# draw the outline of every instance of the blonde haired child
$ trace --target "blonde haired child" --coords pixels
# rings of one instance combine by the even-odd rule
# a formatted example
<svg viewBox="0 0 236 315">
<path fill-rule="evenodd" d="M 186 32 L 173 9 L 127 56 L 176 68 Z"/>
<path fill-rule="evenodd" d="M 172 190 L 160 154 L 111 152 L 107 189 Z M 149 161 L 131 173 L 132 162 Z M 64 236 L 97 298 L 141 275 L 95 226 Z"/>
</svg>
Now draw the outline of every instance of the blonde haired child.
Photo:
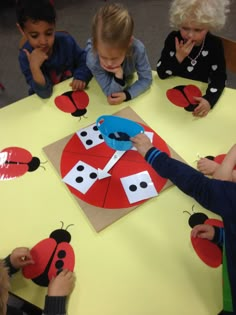
<svg viewBox="0 0 236 315">
<path fill-rule="evenodd" d="M 127 9 L 119 4 L 114 3 L 107 4 L 100 8 L 93 18 L 92 33 L 92 39 L 88 40 L 87 47 L 87 66 L 91 71 L 107 97 L 108 104 L 115 105 L 134 98 L 148 89 L 152 82 L 152 74 L 151 69 L 144 45 L 137 39 L 133 37 L 134 22 Z M 129 85 L 128 80 L 135 72 L 137 72 L 138 78 L 133 84 Z"/>
<path fill-rule="evenodd" d="M 183 77 L 208 83 L 208 87 L 204 96 L 195 98 L 199 105 L 193 110 L 193 115 L 201 117 L 206 116 L 211 108 L 215 105 L 222 93 L 225 86 L 226 76 L 226 71 L 223 47 L 221 40 L 210 32 L 219 30 L 224 26 L 228 10 L 229 0 L 175 0 L 171 2 L 170 13 L 170 25 L 179 30 L 170 32 L 167 38 L 159 60 L 157 64 L 157 72 L 160 78 L 164 79 L 174 75 Z"/>
</svg>

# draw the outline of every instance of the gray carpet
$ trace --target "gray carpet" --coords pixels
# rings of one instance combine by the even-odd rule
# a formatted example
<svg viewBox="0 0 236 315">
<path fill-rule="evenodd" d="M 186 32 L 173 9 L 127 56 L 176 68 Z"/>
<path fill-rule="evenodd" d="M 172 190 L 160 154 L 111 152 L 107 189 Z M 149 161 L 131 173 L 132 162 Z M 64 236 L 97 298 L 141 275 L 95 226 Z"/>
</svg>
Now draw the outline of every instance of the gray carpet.
<svg viewBox="0 0 236 315">
<path fill-rule="evenodd" d="M 14 0 L 0 0 L 0 36 L 1 40 L 0 59 L 0 82 L 5 85 L 5 90 L 0 92 L 0 107 L 10 104 L 28 95 L 28 87 L 23 76 L 20 71 L 18 63 L 18 44 L 21 36 L 16 27 L 14 4 Z M 152 68 L 155 69 L 156 63 L 161 51 L 165 39 L 170 29 L 168 23 L 168 11 L 170 0 L 127 0 L 125 1 L 119 1 L 128 7 L 134 18 L 135 22 L 135 36 L 144 42 L 147 50 Z M 67 30 L 77 40 L 81 47 L 84 47 L 86 40 L 90 37 L 91 25 L 91 19 L 98 7 L 106 2 L 102 0 L 55 0 L 58 18 L 57 21 L 57 30 Z M 236 40 L 236 0 L 231 0 L 231 11 L 226 25 L 221 35 Z M 228 73 L 228 86 L 236 89 L 236 75 Z M 116 2 L 114 1 L 107 0 L 111 2 Z"/>
</svg>

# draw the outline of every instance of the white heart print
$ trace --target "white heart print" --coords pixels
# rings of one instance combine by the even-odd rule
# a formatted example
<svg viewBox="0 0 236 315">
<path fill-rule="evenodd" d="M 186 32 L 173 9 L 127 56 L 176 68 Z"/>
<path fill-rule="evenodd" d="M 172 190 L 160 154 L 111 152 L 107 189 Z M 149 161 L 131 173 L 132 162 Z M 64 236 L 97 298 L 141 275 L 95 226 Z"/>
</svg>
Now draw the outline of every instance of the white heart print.
<svg viewBox="0 0 236 315">
<path fill-rule="evenodd" d="M 175 53 L 173 52 L 175 51 L 170 51 L 170 56 L 173 57 Z"/>
<path fill-rule="evenodd" d="M 195 67 L 189 66 L 188 65 L 187 70 L 190 72 L 192 72 L 194 68 Z"/>
<path fill-rule="evenodd" d="M 167 73 L 165 74 L 172 75 L 172 71 L 170 70 L 166 70 L 165 72 Z"/>
<path fill-rule="evenodd" d="M 157 64 L 157 67 L 160 67 L 161 63 L 161 59 Z"/>
<path fill-rule="evenodd" d="M 204 50 L 202 52 L 202 56 L 205 57 L 208 55 L 208 51 Z"/>
<path fill-rule="evenodd" d="M 210 88 L 210 92 L 215 93 L 219 90 L 216 88 Z"/>
<path fill-rule="evenodd" d="M 215 71 L 217 70 L 218 66 L 216 65 L 212 65 L 212 70 Z"/>
</svg>

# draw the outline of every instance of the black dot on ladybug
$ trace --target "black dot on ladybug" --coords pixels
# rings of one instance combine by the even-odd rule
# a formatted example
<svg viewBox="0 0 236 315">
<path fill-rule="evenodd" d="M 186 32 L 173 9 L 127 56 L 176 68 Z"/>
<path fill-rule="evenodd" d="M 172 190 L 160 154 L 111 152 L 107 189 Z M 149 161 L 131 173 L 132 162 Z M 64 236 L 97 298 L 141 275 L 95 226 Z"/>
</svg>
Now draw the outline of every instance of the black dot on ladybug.
<svg viewBox="0 0 236 315">
<path fill-rule="evenodd" d="M 94 142 L 90 139 L 86 141 L 87 146 L 88 145 L 92 145 L 93 143 Z"/>
<path fill-rule="evenodd" d="M 77 183 L 82 183 L 83 181 L 83 177 L 80 176 L 75 179 Z"/>
<path fill-rule="evenodd" d="M 93 129 L 94 131 L 98 131 L 98 127 L 96 126 L 94 126 Z"/>
<path fill-rule="evenodd" d="M 87 132 L 85 131 L 83 131 L 79 134 L 83 137 L 86 137 L 87 136 Z"/>
<path fill-rule="evenodd" d="M 92 179 L 94 179 L 98 176 L 97 175 L 95 172 L 91 172 L 93 173 L 90 173 L 89 177 Z"/>
<path fill-rule="evenodd" d="M 129 186 L 129 190 L 133 192 L 137 190 L 137 186 L 133 184 Z"/>
<path fill-rule="evenodd" d="M 77 168 L 77 171 L 83 171 L 84 170 L 84 166 L 83 165 L 79 165 Z"/>
<path fill-rule="evenodd" d="M 143 188 L 147 188 L 148 184 L 146 182 L 142 181 L 141 183 L 140 181 L 140 187 Z"/>
<path fill-rule="evenodd" d="M 57 269 L 62 269 L 64 265 L 64 262 L 61 260 L 57 260 L 55 263 L 56 270 Z"/>
<path fill-rule="evenodd" d="M 61 258 L 59 259 L 65 258 L 66 254 L 66 251 L 64 250 L 60 250 L 57 255 L 59 257 L 57 258 Z"/>
</svg>

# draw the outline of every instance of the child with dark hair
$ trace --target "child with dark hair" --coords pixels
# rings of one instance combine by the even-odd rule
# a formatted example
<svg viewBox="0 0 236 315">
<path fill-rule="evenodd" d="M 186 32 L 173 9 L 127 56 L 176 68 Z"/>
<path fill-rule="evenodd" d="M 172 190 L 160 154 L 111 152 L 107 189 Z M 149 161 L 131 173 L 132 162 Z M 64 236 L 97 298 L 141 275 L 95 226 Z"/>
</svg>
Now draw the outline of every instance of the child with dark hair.
<svg viewBox="0 0 236 315">
<path fill-rule="evenodd" d="M 23 311 L 19 310 L 12 306 L 8 305 L 8 292 L 10 287 L 9 280 L 9 276 L 15 273 L 20 269 L 26 266 L 34 263 L 30 253 L 29 249 L 25 247 L 21 247 L 13 250 L 12 253 L 3 260 L 0 260 L 0 315 L 24 315 Z M 67 270 L 63 270 L 62 272 L 50 281 L 45 299 L 44 315 L 62 315 L 66 314 L 65 306 L 66 304 L 66 298 L 72 291 L 74 287 L 75 278 L 73 272 Z"/>
<path fill-rule="evenodd" d="M 80 48 L 72 36 L 65 32 L 55 32 L 56 20 L 56 13 L 54 7 L 49 0 L 18 0 L 16 6 L 17 24 L 18 28 L 26 40 L 23 46 L 20 50 L 19 57 L 19 61 L 21 69 L 25 77 L 27 82 L 30 86 L 29 95 L 34 93 L 43 98 L 51 97 L 53 85 L 71 77 L 74 77 L 70 85 L 73 90 L 83 90 L 93 76 L 86 65 L 86 51 Z"/>
</svg>

